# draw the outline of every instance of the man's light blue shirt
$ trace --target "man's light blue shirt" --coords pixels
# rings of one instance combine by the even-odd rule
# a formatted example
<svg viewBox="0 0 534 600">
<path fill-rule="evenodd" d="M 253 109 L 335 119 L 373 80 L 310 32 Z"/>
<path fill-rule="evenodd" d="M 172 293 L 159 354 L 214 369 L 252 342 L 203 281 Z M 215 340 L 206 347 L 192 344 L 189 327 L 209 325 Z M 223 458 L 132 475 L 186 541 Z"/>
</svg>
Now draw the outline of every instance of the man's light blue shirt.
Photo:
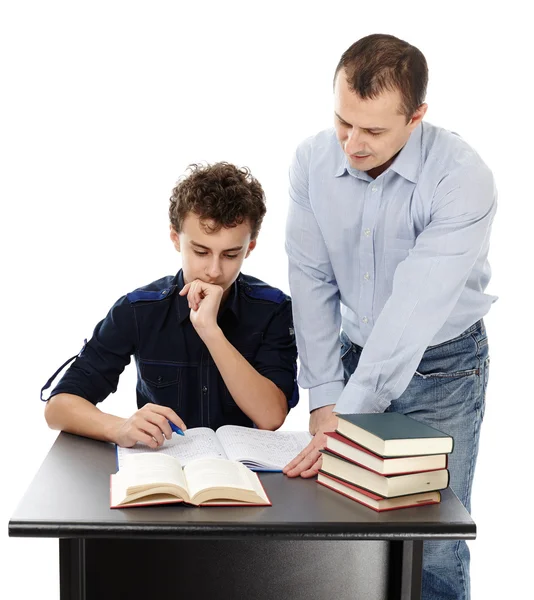
<svg viewBox="0 0 534 600">
<path fill-rule="evenodd" d="M 496 191 L 492 174 L 479 156 L 459 135 L 423 122 L 415 130 L 391 166 L 376 179 L 350 166 L 332 128 L 300 143 L 290 169 L 290 201 L 286 240 L 296 336 L 301 365 L 298 384 L 309 389 L 310 410 L 333 403 L 338 413 L 382 412 L 405 391 L 427 347 L 455 338 L 485 315 L 497 297 L 484 293 L 491 275 L 487 258 L 491 225 L 496 209 Z M 341 326 L 353 342 L 364 348 L 357 368 L 345 387 L 340 356 L 339 334 Z"/>
</svg>

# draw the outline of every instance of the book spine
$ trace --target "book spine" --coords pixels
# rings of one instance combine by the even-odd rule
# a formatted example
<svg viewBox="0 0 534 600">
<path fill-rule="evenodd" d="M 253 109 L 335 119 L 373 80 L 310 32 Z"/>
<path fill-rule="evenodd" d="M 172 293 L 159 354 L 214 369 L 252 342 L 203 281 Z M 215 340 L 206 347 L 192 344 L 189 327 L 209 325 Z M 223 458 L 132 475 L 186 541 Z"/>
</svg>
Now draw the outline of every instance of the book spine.
<svg viewBox="0 0 534 600">
<path fill-rule="evenodd" d="M 336 456 L 343 459 L 351 464 L 354 464 L 360 467 L 369 471 L 385 477 L 386 476 L 391 477 L 403 475 L 415 474 L 425 472 L 438 471 L 443 469 L 447 467 L 437 467 L 430 469 L 422 469 L 400 472 L 383 472 L 377 471 L 368 466 L 356 461 L 351 458 L 336 451 L 332 449 L 327 446 L 327 450 Z M 387 461 L 383 461 L 384 465 L 387 465 Z"/>
<path fill-rule="evenodd" d="M 351 496 L 347 494 L 342 491 L 336 489 L 323 482 L 317 481 L 318 484 L 323 486 L 347 498 L 371 509 L 378 513 L 385 512 L 407 508 L 410 508 L 435 504 L 440 503 L 432 500 L 431 500 L 414 504 L 408 504 L 400 506 L 394 507 L 385 508 L 381 507 L 375 507 L 362 501 L 362 500 Z M 441 494 L 440 499 L 441 501 Z"/>
</svg>

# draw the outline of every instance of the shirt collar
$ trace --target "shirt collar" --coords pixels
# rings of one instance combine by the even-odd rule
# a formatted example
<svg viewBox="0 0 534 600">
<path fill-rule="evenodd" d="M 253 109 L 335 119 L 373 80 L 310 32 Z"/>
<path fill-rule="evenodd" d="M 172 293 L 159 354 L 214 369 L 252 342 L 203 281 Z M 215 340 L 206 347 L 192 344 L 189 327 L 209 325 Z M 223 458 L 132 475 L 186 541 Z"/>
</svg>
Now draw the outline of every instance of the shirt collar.
<svg viewBox="0 0 534 600">
<path fill-rule="evenodd" d="M 411 134 L 407 142 L 398 155 L 390 167 L 390 169 L 394 171 L 404 178 L 414 183 L 417 183 L 421 168 L 422 131 L 422 124 L 420 123 Z"/>
<path fill-rule="evenodd" d="M 187 296 L 180 296 L 179 293 L 184 286 L 183 271 L 180 269 L 175 278 L 173 282 L 177 287 L 175 294 L 176 294 L 176 298 L 178 315 L 178 320 L 181 325 L 185 319 L 189 317 L 190 311 L 187 300 Z"/>
<path fill-rule="evenodd" d="M 240 316 L 239 303 L 239 288 L 241 277 L 240 273 L 236 281 L 232 285 L 228 296 L 221 310 L 221 316 L 227 312 L 231 312 L 238 321 Z"/>
<path fill-rule="evenodd" d="M 186 318 L 189 318 L 190 312 L 187 299 L 187 295 L 183 296 L 178 295 L 180 291 L 184 286 L 183 270 L 180 270 L 172 282 L 177 286 L 176 292 L 177 302 L 178 320 L 181 325 L 184 322 Z M 222 315 L 228 311 L 232 312 L 238 321 L 240 316 L 239 307 L 239 300 L 238 285 L 241 278 L 241 273 L 237 280 L 231 285 L 230 292 L 222 308 L 221 313 Z"/>
<path fill-rule="evenodd" d="M 394 171 L 406 179 L 416 184 L 419 177 L 421 166 L 421 158 L 422 136 L 423 129 L 421 123 L 414 129 L 405 145 L 389 168 Z M 371 179 L 365 172 L 352 169 L 344 152 L 341 152 L 341 158 L 334 176 L 339 177 L 350 171 L 354 176 L 367 180 Z"/>
<path fill-rule="evenodd" d="M 343 175 L 347 171 L 349 166 L 348 164 L 348 160 L 344 152 L 343 152 L 341 156 L 341 160 L 338 166 L 338 168 L 335 174 L 335 177 L 339 177 Z"/>
</svg>

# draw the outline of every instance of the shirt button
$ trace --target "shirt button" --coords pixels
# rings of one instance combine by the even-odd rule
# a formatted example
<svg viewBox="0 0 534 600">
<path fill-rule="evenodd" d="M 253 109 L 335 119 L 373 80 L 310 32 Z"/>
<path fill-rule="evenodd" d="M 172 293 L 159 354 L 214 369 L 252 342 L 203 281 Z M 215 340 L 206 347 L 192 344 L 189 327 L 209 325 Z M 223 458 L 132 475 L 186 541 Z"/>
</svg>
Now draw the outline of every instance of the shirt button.
<svg viewBox="0 0 534 600">
<path fill-rule="evenodd" d="M 369 279 L 370 281 L 370 275 L 368 272 L 364 274 L 364 279 L 368 281 Z"/>
<path fill-rule="evenodd" d="M 206 392 L 207 394 L 208 388 L 207 386 L 203 386 L 202 388 L 202 392 L 205 394 Z"/>
<path fill-rule="evenodd" d="M 376 192 L 378 188 L 376 187 L 378 186 L 374 185 L 371 188 L 372 192 Z"/>
<path fill-rule="evenodd" d="M 366 324 L 367 324 L 369 320 L 365 315 L 362 319 L 362 322 Z"/>
<path fill-rule="evenodd" d="M 371 232 L 372 231 L 368 228 L 367 227 L 364 231 L 365 236 L 368 237 L 370 236 Z"/>
</svg>

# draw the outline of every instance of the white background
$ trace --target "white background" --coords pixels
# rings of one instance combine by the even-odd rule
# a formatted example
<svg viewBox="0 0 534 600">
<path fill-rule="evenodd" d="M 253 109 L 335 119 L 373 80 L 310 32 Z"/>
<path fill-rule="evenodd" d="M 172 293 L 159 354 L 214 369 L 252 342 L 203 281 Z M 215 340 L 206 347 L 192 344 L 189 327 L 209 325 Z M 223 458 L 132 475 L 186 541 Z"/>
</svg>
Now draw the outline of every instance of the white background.
<svg viewBox="0 0 534 600">
<path fill-rule="evenodd" d="M 283 243 L 288 165 L 296 145 L 305 137 L 332 125 L 332 75 L 341 53 L 358 38 L 373 32 L 392 33 L 421 48 L 430 66 L 427 121 L 458 131 L 494 170 L 499 190 L 499 208 L 493 233 L 490 257 L 494 275 L 488 291 L 500 296 L 486 320 L 492 361 L 486 412 L 473 494 L 473 515 L 478 527 L 478 539 L 471 543 L 473 599 L 524 597 L 530 581 L 530 553 L 519 546 L 533 536 L 526 482 L 531 470 L 532 400 L 529 353 L 532 334 L 529 297 L 533 194 L 527 153 L 533 141 L 531 98 L 527 86 L 533 70 L 526 15 L 519 2 L 505 2 L 501 11 L 486 2 L 300 2 L 115 2 L 3 1 L 0 18 L 1 94 L 0 168 L 1 178 L 1 351 L 2 399 L 1 534 L 0 595 L 7 598 L 58 598 L 58 540 L 8 539 L 7 522 L 57 434 L 47 429 L 38 390 L 65 359 L 77 353 L 95 325 L 120 295 L 180 268 L 179 258 L 168 239 L 167 204 L 174 183 L 190 162 L 225 160 L 249 166 L 267 191 L 268 212 L 257 248 L 242 269 L 288 291 Z M 135 410 L 135 373 L 128 367 L 118 391 L 103 407 L 125 416 Z M 300 405 L 292 412 L 283 428 L 307 429 L 307 395 L 303 392 Z"/>
</svg>

